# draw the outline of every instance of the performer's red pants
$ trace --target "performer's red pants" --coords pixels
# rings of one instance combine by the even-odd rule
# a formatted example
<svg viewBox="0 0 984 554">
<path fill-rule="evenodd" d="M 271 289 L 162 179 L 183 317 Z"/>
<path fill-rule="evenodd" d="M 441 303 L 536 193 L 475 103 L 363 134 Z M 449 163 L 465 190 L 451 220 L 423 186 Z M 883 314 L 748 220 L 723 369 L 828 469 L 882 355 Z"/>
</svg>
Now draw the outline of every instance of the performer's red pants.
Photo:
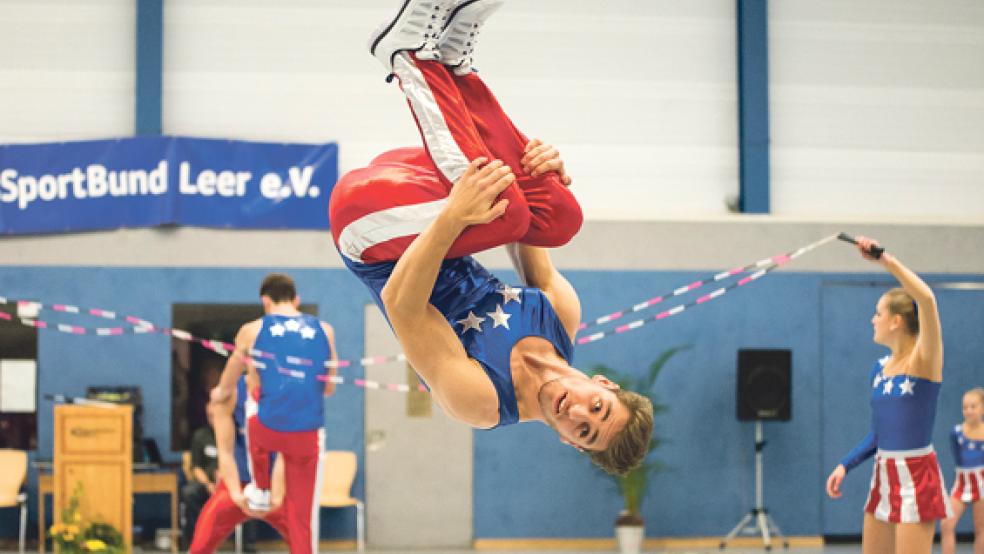
<svg viewBox="0 0 984 554">
<path fill-rule="evenodd" d="M 510 201 L 505 214 L 492 222 L 467 228 L 450 248 L 446 258 L 454 258 L 513 242 L 545 247 L 561 246 L 569 241 L 580 228 L 583 217 L 578 202 L 554 171 L 532 177 L 524 173 L 521 162 L 528 139 L 514 125 L 477 74 L 455 75 L 439 62 L 420 60 L 405 52 L 395 56 L 394 68 L 424 141 L 425 148 L 403 148 L 386 152 L 376 158 L 366 167 L 347 172 L 336 184 L 330 201 L 329 216 L 334 240 L 341 253 L 353 262 L 370 263 L 396 260 L 415 238 L 440 211 L 454 182 L 460 178 L 471 160 L 480 157 L 499 159 L 512 168 L 517 180 L 500 195 Z"/>
</svg>

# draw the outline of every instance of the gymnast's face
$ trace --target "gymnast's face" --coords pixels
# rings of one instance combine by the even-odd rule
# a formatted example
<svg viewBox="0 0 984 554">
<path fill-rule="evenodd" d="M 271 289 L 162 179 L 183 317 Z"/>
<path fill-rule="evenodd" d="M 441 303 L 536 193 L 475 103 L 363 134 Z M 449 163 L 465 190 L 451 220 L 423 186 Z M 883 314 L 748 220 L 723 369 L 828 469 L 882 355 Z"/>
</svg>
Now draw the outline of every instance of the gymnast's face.
<svg viewBox="0 0 984 554">
<path fill-rule="evenodd" d="M 547 424 L 559 433 L 562 441 L 582 450 L 605 450 L 610 441 L 624 426 L 628 418 L 627 409 L 612 392 L 620 387 L 603 376 L 597 375 L 590 378 L 579 376 L 568 376 L 549 381 L 542 386 L 538 393 L 538 401 Z"/>
<path fill-rule="evenodd" d="M 886 344 L 891 336 L 896 317 L 890 310 L 888 300 L 886 296 L 882 296 L 876 305 L 875 312 L 871 321 L 873 328 L 873 341 L 878 344 Z"/>
<path fill-rule="evenodd" d="M 967 423 L 976 423 L 981 421 L 984 416 L 984 405 L 982 405 L 982 396 L 974 392 L 969 392 L 964 395 L 962 405 L 964 418 Z"/>
</svg>

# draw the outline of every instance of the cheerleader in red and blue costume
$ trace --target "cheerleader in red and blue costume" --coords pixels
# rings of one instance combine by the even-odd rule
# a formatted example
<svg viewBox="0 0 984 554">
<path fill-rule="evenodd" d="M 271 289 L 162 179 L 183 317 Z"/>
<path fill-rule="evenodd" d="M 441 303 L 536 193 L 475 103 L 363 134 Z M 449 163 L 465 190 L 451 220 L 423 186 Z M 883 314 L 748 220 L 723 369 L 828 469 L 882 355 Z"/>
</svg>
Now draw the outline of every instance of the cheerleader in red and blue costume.
<svg viewBox="0 0 984 554">
<path fill-rule="evenodd" d="M 871 431 L 841 462 L 827 479 L 827 493 L 833 498 L 841 497 L 840 486 L 846 473 L 873 454 L 876 460 L 868 499 L 866 503 L 862 536 L 863 553 L 931 553 L 936 521 L 949 517 L 951 511 L 938 462 L 931 441 L 938 396 L 942 381 L 943 349 L 940 321 L 934 294 L 926 283 L 889 253 L 885 252 L 876 260 L 870 253 L 879 243 L 859 236 L 856 243 L 863 257 L 880 264 L 899 281 L 902 286 L 888 291 L 878 300 L 872 321 L 875 342 L 891 349 L 891 355 L 878 361 L 870 375 L 872 418 Z"/>
<path fill-rule="evenodd" d="M 965 392 L 962 401 L 964 422 L 955 426 L 950 435 L 952 450 L 956 467 L 956 476 L 954 486 L 951 492 L 951 501 L 953 508 L 953 516 L 941 522 L 941 545 L 943 554 L 954 554 L 956 550 L 956 526 L 969 504 L 973 507 L 974 535 L 974 554 L 984 554 L 984 388 L 978 387 Z"/>
</svg>

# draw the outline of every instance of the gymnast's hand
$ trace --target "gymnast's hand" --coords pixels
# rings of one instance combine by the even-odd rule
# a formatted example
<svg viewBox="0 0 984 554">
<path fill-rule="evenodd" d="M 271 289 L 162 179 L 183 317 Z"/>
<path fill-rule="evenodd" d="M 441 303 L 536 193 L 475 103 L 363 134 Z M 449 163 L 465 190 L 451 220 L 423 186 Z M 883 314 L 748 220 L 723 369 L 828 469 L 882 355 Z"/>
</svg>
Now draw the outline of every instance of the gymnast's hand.
<svg viewBox="0 0 984 554">
<path fill-rule="evenodd" d="M 565 170 L 564 163 L 560 156 L 559 152 L 554 146 L 544 143 L 538 139 L 533 139 L 524 147 L 524 155 L 521 161 L 524 171 L 531 176 L 535 177 L 547 172 L 552 171 L 556 172 L 560 177 L 562 182 L 565 186 L 570 186 L 572 180 Z"/>
<path fill-rule="evenodd" d="M 230 500 L 246 515 L 251 518 L 258 519 L 264 518 L 269 513 L 265 511 L 259 512 L 249 509 L 246 497 L 244 495 L 241 490 L 230 490 L 229 491 Z"/>
<path fill-rule="evenodd" d="M 836 499 L 841 497 L 840 487 L 846 473 L 846 469 L 843 465 L 839 464 L 833 471 L 828 478 L 826 486 L 826 491 L 829 497 Z"/>
<path fill-rule="evenodd" d="M 881 257 L 877 259 L 870 254 L 872 248 L 880 246 L 877 240 L 862 236 L 857 236 L 855 239 L 857 247 L 863 258 L 872 261 L 880 262 L 886 259 L 884 252 Z"/>
<path fill-rule="evenodd" d="M 508 205 L 508 199 L 495 200 L 516 179 L 510 167 L 499 160 L 489 161 L 485 158 L 477 158 L 471 162 L 465 172 L 452 188 L 443 212 L 449 217 L 466 225 L 475 225 L 487 223 L 503 215 Z"/>
</svg>

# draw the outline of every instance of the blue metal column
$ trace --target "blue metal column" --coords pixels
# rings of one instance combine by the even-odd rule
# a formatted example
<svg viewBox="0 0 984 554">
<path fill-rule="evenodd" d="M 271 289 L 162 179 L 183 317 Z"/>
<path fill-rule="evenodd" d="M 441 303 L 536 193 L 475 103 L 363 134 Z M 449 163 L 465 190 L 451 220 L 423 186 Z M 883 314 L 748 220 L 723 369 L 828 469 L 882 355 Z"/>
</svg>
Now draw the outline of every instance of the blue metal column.
<svg viewBox="0 0 984 554">
<path fill-rule="evenodd" d="M 737 0 L 737 57 L 739 156 L 739 209 L 745 213 L 770 213 L 770 151 L 768 77 L 768 51 L 767 0 Z"/>
<path fill-rule="evenodd" d="M 162 76 L 163 72 L 162 59 L 163 35 L 163 0 L 136 0 L 136 41 L 135 134 L 140 135 L 160 135 L 162 130 Z"/>
</svg>

